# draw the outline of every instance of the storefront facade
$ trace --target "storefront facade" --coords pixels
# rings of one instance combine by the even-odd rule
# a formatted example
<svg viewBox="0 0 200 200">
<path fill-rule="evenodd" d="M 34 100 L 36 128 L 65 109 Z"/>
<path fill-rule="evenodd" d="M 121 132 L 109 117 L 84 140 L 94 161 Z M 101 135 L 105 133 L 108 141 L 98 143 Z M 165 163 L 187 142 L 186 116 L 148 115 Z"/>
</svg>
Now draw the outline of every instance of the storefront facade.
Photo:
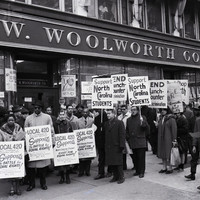
<svg viewBox="0 0 200 200">
<path fill-rule="evenodd" d="M 194 38 L 190 37 L 186 25 L 184 31 L 180 30 L 179 35 L 174 36 L 179 30 L 171 30 L 172 34 L 168 34 L 167 29 L 163 27 L 162 20 L 159 32 L 159 22 L 156 30 L 149 25 L 153 18 L 146 23 L 142 22 L 138 19 L 139 25 L 133 27 L 129 26 L 130 22 L 128 15 L 126 21 L 120 13 L 124 13 L 122 0 L 118 2 L 118 19 L 119 24 L 111 20 L 100 20 L 94 17 L 87 17 L 82 14 L 74 12 L 74 14 L 53 9 L 27 4 L 28 0 L 20 2 L 0 1 L 0 8 L 0 103 L 7 107 L 14 104 L 22 104 L 29 106 L 37 99 L 42 100 L 46 106 L 52 105 L 57 112 L 59 105 L 59 98 L 61 95 L 61 75 L 76 75 L 76 96 L 72 97 L 66 98 L 66 103 L 79 103 L 88 104 L 89 100 L 87 100 L 86 95 L 81 95 L 81 81 L 91 81 L 93 77 L 109 77 L 110 75 L 127 73 L 130 76 L 148 76 L 150 80 L 169 79 L 186 79 L 189 81 L 190 93 L 190 101 L 197 101 L 199 97 L 200 81 L 200 48 L 199 35 Z M 89 1 L 84 5 L 91 5 Z M 130 7 L 128 0 L 126 5 Z M 145 1 L 147 6 L 149 1 Z M 145 16 L 149 16 L 147 11 Z M 162 5 L 162 11 L 165 11 Z"/>
</svg>

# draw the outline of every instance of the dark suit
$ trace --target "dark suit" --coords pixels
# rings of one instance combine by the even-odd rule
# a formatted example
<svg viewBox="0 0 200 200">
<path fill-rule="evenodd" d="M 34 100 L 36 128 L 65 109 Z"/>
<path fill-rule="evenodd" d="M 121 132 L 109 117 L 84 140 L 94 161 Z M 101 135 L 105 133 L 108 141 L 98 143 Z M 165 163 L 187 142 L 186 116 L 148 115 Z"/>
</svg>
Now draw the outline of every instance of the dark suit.
<svg viewBox="0 0 200 200">
<path fill-rule="evenodd" d="M 106 165 L 112 166 L 114 175 L 114 178 L 117 180 L 124 178 L 123 169 L 123 152 L 122 152 L 125 147 L 125 128 L 123 122 L 119 120 L 116 118 L 113 119 L 106 122 L 105 123 L 105 161 Z"/>
</svg>

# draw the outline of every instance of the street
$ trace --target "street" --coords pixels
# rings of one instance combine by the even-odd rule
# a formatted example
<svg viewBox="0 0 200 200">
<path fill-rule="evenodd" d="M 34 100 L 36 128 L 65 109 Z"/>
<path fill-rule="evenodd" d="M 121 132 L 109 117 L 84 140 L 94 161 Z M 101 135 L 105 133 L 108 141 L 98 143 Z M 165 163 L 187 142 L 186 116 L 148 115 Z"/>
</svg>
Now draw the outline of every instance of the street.
<svg viewBox="0 0 200 200">
<path fill-rule="evenodd" d="M 169 200 L 200 200 L 200 192 L 196 189 L 199 184 L 200 186 L 200 168 L 198 165 L 197 173 L 195 181 L 187 181 L 183 176 L 189 174 L 190 170 L 189 164 L 187 164 L 186 169 L 182 172 L 175 172 L 169 175 L 165 174 L 159 174 L 158 171 L 162 168 L 161 161 L 154 155 L 149 151 L 147 153 L 147 163 L 145 177 L 140 179 L 139 177 L 133 177 L 132 163 L 129 156 L 127 156 L 128 168 L 125 172 L 125 176 L 126 180 L 123 184 L 109 183 L 110 178 L 105 178 L 98 180 L 94 180 L 94 178 L 97 174 L 97 159 L 93 160 L 91 170 L 91 177 L 84 176 L 82 177 L 78 177 L 77 174 L 71 174 L 71 184 L 58 184 L 59 178 L 56 171 L 49 175 L 47 179 L 48 190 L 44 191 L 40 189 L 39 184 L 39 179 L 36 180 L 36 188 L 30 192 L 26 192 L 26 186 L 21 186 L 22 192 L 21 196 L 16 196 L 8 197 L 9 187 L 10 187 L 8 181 L 2 180 L 0 182 L 0 200 L 10 200 L 14 199 L 27 200 L 63 200 L 67 199 L 72 200 L 76 199 L 77 200 L 115 200 L 115 199 L 119 200 L 123 199 L 124 200 L 134 199 L 135 200 Z"/>
</svg>

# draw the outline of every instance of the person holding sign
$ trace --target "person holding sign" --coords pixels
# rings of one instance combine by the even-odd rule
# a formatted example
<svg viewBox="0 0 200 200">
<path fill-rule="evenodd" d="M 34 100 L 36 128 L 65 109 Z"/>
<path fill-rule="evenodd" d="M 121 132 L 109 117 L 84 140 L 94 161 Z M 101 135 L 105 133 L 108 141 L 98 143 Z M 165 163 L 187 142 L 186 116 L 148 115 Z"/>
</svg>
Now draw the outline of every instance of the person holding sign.
<svg viewBox="0 0 200 200">
<path fill-rule="evenodd" d="M 107 109 L 107 115 L 108 121 L 105 122 L 105 162 L 107 166 L 111 166 L 113 171 L 113 178 L 109 181 L 112 182 L 116 182 L 119 184 L 123 183 L 125 180 L 123 170 L 123 151 L 125 147 L 125 128 L 123 122 L 124 121 L 119 120 L 115 117 L 115 113 L 113 109 L 109 109 L 108 111 Z"/>
<path fill-rule="evenodd" d="M 66 133 L 73 132 L 71 124 L 67 121 L 66 116 L 64 112 L 64 111 L 61 110 L 61 111 L 55 123 L 55 133 L 57 134 L 62 133 Z M 60 166 L 59 169 L 59 173 L 61 177 L 59 183 L 59 184 L 63 184 L 65 180 L 67 184 L 70 184 L 71 182 L 69 175 L 70 173 L 70 166 L 68 165 L 64 166 Z M 66 176 L 64 178 L 64 174 L 65 172 Z M 66 181 L 65 179 L 66 177 Z"/>
<path fill-rule="evenodd" d="M 30 191 L 35 188 L 35 184 L 36 170 L 37 169 L 39 174 L 40 180 L 41 189 L 46 190 L 47 190 L 46 181 L 47 165 L 48 167 L 51 163 L 50 159 L 45 159 L 47 160 L 31 161 L 28 163 L 28 167 L 27 174 L 29 181 L 29 186 L 26 191 Z M 26 118 L 24 127 L 30 127 L 46 125 L 50 125 L 51 129 L 52 136 L 53 138 L 54 132 L 53 123 L 50 115 L 46 114 L 42 112 L 43 104 L 41 101 L 37 101 L 34 105 L 34 113 L 30 115 Z"/>
<path fill-rule="evenodd" d="M 7 122 L 1 127 L 0 132 L 0 141 L 20 141 L 25 139 L 25 133 L 22 128 L 21 126 L 16 123 L 15 124 L 16 120 L 15 115 L 11 114 L 7 116 Z M 15 194 L 20 195 L 21 195 L 21 191 L 19 185 L 19 178 L 14 178 L 16 179 L 11 179 L 11 183 L 10 194 L 11 196 Z"/>
<path fill-rule="evenodd" d="M 147 137 L 149 133 L 149 125 L 145 116 L 141 115 L 140 110 L 140 108 L 135 106 L 132 106 L 131 109 L 131 117 L 127 119 L 126 134 L 126 138 L 133 152 L 133 160 L 136 171 L 133 175 L 136 176 L 140 175 L 139 176 L 139 178 L 143 178 L 144 177 L 145 169 L 145 162 L 147 143 Z"/>
</svg>

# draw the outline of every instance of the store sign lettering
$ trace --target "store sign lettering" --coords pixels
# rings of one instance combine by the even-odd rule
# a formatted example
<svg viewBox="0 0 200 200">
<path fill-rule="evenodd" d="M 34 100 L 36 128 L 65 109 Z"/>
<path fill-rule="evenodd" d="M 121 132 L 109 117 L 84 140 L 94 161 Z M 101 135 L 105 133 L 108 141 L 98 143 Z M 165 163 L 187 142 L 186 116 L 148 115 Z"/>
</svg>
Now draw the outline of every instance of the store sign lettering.
<svg viewBox="0 0 200 200">
<path fill-rule="evenodd" d="M 0 40 L 11 43 L 18 43 L 25 46 L 23 47 L 28 49 L 30 44 L 32 48 L 38 49 L 39 46 L 44 47 L 49 51 L 60 52 L 62 48 L 64 52 L 66 49 L 74 55 L 73 51 L 80 52 L 80 55 L 87 55 L 104 57 L 105 55 L 126 60 L 130 60 L 139 59 L 143 61 L 153 61 L 161 63 L 166 61 L 174 64 L 197 65 L 200 63 L 200 51 L 178 46 L 174 46 L 171 44 L 162 44 L 157 41 L 147 41 L 141 38 L 135 38 L 131 36 L 121 36 L 114 34 L 95 31 L 87 30 L 87 27 L 84 29 L 75 28 L 47 23 L 34 20 L 23 19 L 23 23 L 17 22 L 13 18 L 13 21 L 8 21 L 1 19 L 0 22 Z M 0 19 L 3 16 L 3 15 L 0 15 Z M 41 37 L 36 37 L 37 34 Z"/>
</svg>

